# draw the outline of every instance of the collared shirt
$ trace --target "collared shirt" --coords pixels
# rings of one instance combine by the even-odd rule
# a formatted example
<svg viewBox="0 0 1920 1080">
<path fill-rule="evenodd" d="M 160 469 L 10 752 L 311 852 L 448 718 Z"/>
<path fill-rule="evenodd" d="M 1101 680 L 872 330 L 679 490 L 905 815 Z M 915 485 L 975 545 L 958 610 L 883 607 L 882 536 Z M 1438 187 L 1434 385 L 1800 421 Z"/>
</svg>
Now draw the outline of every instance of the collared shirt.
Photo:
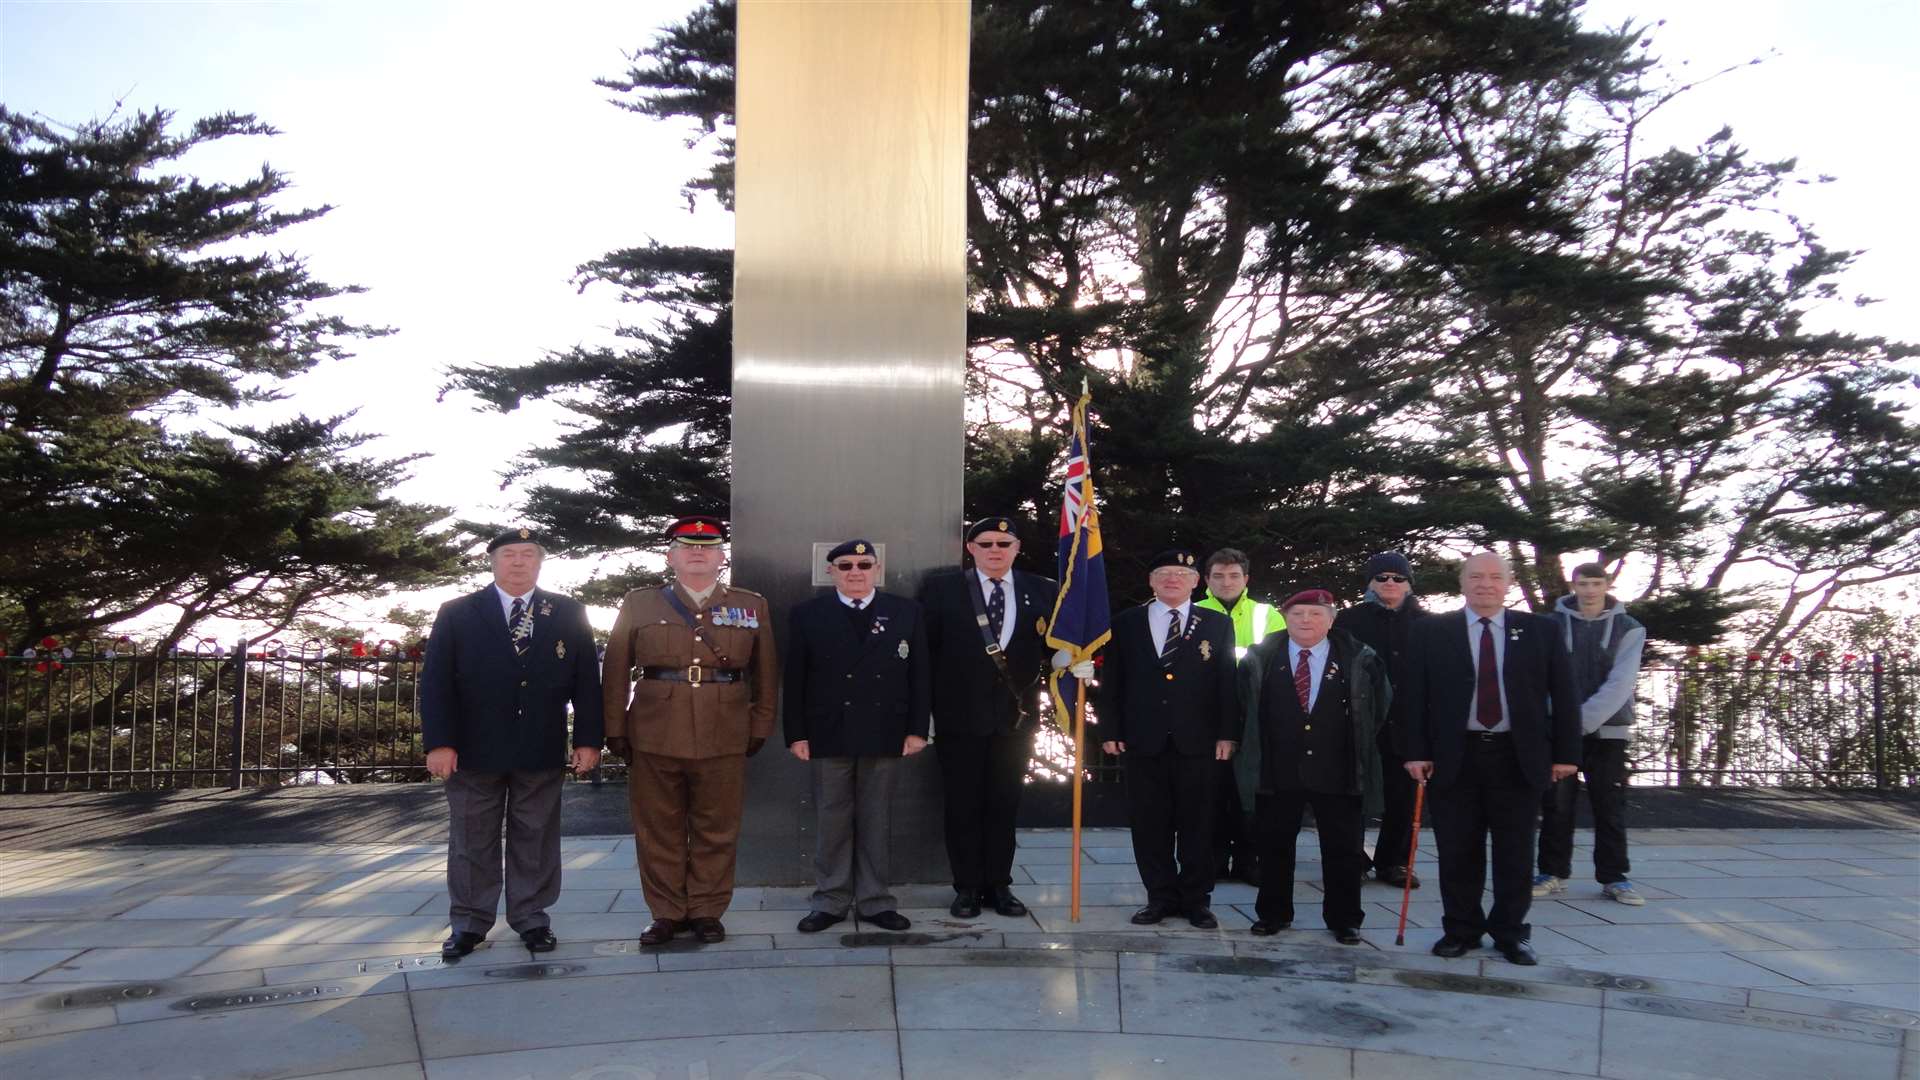
<svg viewBox="0 0 1920 1080">
<path fill-rule="evenodd" d="M 503 615 L 507 620 L 511 630 L 512 606 L 516 599 L 523 601 L 525 608 L 531 608 L 533 595 L 536 590 L 531 588 L 523 595 L 516 597 L 509 594 L 496 583 L 494 587 L 502 607 Z"/>
<path fill-rule="evenodd" d="M 719 587 L 717 579 L 714 584 L 703 590 L 696 591 L 683 583 L 678 583 L 680 588 L 694 601 L 694 607 L 703 606 Z"/>
<path fill-rule="evenodd" d="M 1306 650 L 1310 675 L 1310 685 L 1307 711 L 1311 712 L 1317 700 L 1326 665 L 1330 655 L 1330 641 L 1324 637 L 1318 644 Z M 1289 639 L 1287 646 L 1288 650 L 1288 672 L 1289 676 L 1297 669 L 1300 653 L 1304 650 L 1294 641 Z"/>
<path fill-rule="evenodd" d="M 845 594 L 836 590 L 836 597 L 842 604 L 851 609 L 855 609 L 856 602 L 859 606 L 856 610 L 870 610 L 873 602 L 877 594 L 877 590 L 857 600 Z"/>
<path fill-rule="evenodd" d="M 1498 675 L 1502 717 L 1499 723 L 1490 728 L 1483 728 L 1478 721 L 1478 693 L 1470 697 L 1466 725 L 1469 731 L 1507 732 L 1511 730 L 1510 718 L 1511 714 L 1505 684 L 1506 611 L 1502 610 L 1490 617 Z M 1480 660 L 1481 617 L 1469 607 L 1464 610 L 1470 654 L 1476 675 L 1476 687 Z"/>
<path fill-rule="evenodd" d="M 1191 610 L 1191 602 L 1184 602 L 1176 609 L 1171 607 L 1156 599 L 1149 603 L 1148 622 L 1157 655 L 1165 652 L 1168 633 L 1169 613 L 1178 610 L 1180 617 L 1180 624 L 1183 630 L 1189 626 L 1192 615 Z"/>
<path fill-rule="evenodd" d="M 1014 634 L 1017 603 L 1014 591 L 1014 574 L 1010 568 L 1005 576 L 1001 578 L 1005 608 L 998 644 L 1003 650 L 1008 647 Z M 980 589 L 983 603 L 983 608 L 992 595 L 994 580 L 976 567 L 976 587 Z"/>
</svg>

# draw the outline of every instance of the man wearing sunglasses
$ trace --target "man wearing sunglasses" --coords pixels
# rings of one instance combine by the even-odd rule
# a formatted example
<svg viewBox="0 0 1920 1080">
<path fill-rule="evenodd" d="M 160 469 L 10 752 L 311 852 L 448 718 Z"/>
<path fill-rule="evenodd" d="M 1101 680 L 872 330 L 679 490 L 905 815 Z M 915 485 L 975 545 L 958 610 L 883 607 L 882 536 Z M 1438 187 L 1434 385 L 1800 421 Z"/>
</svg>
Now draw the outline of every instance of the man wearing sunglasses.
<svg viewBox="0 0 1920 1080">
<path fill-rule="evenodd" d="M 934 743 L 944 785 L 945 837 L 956 894 L 949 911 L 955 918 L 976 918 L 986 905 L 1005 917 L 1023 917 L 1028 909 L 1011 891 L 1015 820 L 1036 727 L 1038 687 L 1052 657 L 1044 638 L 1058 588 L 1053 580 L 1012 569 L 1020 548 L 1013 517 L 996 515 L 979 519 L 966 531 L 965 548 L 972 567 L 929 577 L 920 594 L 932 664 Z"/>
<path fill-rule="evenodd" d="M 1385 665 L 1389 683 L 1396 691 L 1405 685 L 1410 625 L 1427 614 L 1415 595 L 1411 563 L 1401 552 L 1389 551 L 1373 555 L 1362 571 L 1367 584 L 1361 603 L 1340 611 L 1334 625 L 1370 647 Z M 1410 884 L 1407 859 L 1411 843 L 1412 812 L 1417 784 L 1405 771 L 1398 741 L 1406 704 L 1398 692 L 1392 696 L 1385 724 L 1380 727 L 1377 743 L 1381 758 L 1384 807 L 1371 861 L 1376 880 L 1399 889 Z M 1421 887 L 1417 874 L 1412 874 L 1411 888 Z"/>
<path fill-rule="evenodd" d="M 815 840 L 816 889 L 797 930 L 812 934 L 844 921 L 852 908 L 862 921 L 892 932 L 911 927 L 889 890 L 889 808 L 900 758 L 918 753 L 928 745 L 931 686 L 925 629 L 918 603 L 877 591 L 881 565 L 873 543 L 855 538 L 835 546 L 826 556 L 834 591 L 797 604 L 791 612 L 784 670 L 784 731 L 790 752 L 809 765 L 817 825 Z"/>
</svg>

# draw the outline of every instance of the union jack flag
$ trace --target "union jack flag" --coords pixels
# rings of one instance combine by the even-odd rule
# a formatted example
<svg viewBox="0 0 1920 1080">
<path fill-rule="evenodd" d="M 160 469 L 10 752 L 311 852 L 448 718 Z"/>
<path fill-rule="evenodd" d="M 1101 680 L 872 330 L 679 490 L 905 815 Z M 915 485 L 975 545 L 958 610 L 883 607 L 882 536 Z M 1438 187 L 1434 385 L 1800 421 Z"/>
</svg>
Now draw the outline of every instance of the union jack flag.
<svg viewBox="0 0 1920 1080">
<path fill-rule="evenodd" d="M 1075 663 L 1092 658 L 1110 639 L 1110 611 L 1099 520 L 1086 433 L 1086 413 L 1091 397 L 1083 391 L 1072 413 L 1072 426 L 1058 544 L 1059 588 L 1046 639 L 1051 648 L 1067 650 Z M 1064 727 L 1069 723 L 1070 705 L 1076 689 L 1074 677 L 1065 669 L 1054 671 L 1049 683 L 1056 705 L 1056 716 Z"/>
</svg>

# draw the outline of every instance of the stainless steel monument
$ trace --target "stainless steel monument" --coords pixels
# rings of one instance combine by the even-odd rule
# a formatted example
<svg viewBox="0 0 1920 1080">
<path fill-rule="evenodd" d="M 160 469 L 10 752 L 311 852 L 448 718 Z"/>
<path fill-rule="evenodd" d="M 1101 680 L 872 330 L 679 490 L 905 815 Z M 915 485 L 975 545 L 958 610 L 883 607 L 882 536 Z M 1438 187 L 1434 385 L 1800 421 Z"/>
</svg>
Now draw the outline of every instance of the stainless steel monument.
<svg viewBox="0 0 1920 1080">
<path fill-rule="evenodd" d="M 965 320 L 965 206 L 969 6 L 966 0 L 741 0 L 738 19 L 733 474 L 734 581 L 769 594 L 780 620 L 794 603 L 811 595 L 816 543 L 861 535 L 886 544 L 886 590 L 911 596 L 927 570 L 955 562 L 961 551 Z M 812 881 L 813 818 L 806 767 L 783 752 L 777 740 L 751 762 L 739 870 L 741 884 L 795 884 Z M 894 815 L 894 877 L 904 881 L 945 881 L 947 873 L 940 826 L 939 774 L 929 750 L 901 774 Z"/>
</svg>

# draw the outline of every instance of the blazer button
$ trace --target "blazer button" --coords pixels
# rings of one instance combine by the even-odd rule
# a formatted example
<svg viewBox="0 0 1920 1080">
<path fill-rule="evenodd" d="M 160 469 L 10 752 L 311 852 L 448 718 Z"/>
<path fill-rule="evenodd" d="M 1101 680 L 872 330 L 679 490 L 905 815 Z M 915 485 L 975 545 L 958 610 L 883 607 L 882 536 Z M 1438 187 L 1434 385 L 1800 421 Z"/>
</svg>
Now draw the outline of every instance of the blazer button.
<svg viewBox="0 0 1920 1080">
<path fill-rule="evenodd" d="M 1309 749 L 1306 752 L 1306 756 L 1313 756 L 1313 751 Z"/>
<path fill-rule="evenodd" d="M 520 686 L 524 688 L 528 685 L 527 679 L 520 682 Z"/>
<path fill-rule="evenodd" d="M 1304 725 L 1304 730 L 1308 731 L 1312 730 L 1311 724 L 1306 724 L 1308 725 Z"/>
</svg>

